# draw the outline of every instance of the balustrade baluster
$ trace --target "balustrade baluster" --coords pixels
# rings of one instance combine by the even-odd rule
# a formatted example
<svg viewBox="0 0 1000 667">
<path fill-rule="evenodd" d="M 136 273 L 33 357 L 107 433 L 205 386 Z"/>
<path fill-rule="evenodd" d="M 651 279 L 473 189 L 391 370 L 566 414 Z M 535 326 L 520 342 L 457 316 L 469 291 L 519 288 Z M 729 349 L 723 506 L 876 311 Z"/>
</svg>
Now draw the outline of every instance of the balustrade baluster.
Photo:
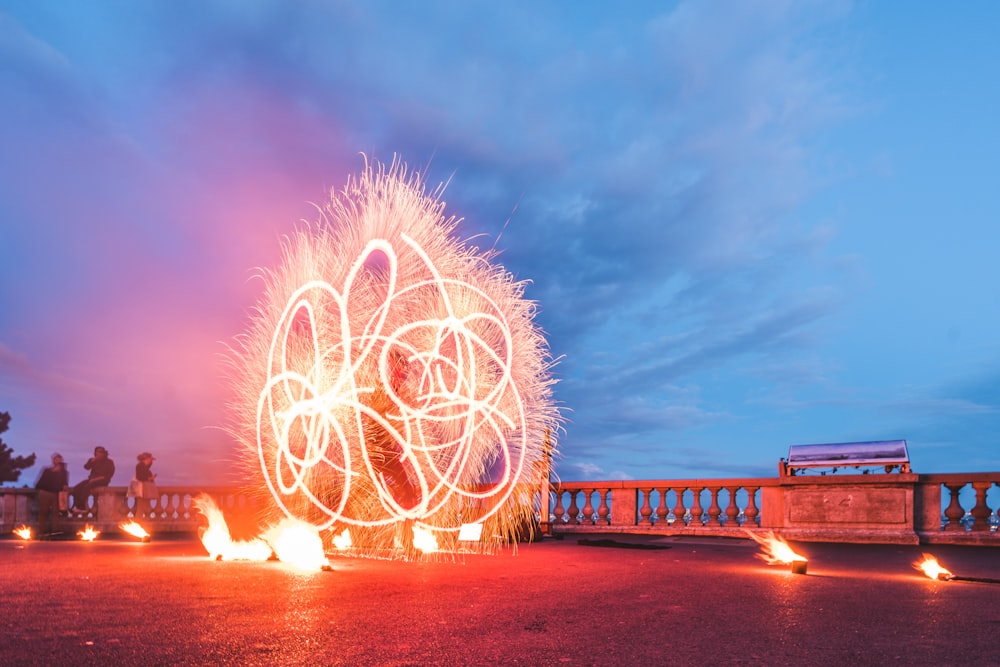
<svg viewBox="0 0 1000 667">
<path fill-rule="evenodd" d="M 554 490 L 555 498 L 555 506 L 552 513 L 552 523 L 563 523 L 565 509 L 562 505 L 562 500 L 563 490 L 559 488 Z"/>
<path fill-rule="evenodd" d="M 740 487 L 725 487 L 729 494 L 729 503 L 725 512 L 727 518 L 726 521 L 726 526 L 731 527 L 738 525 L 739 508 L 736 502 L 736 496 Z"/>
<path fill-rule="evenodd" d="M 703 488 L 692 487 L 693 495 L 693 503 L 690 509 L 691 517 L 691 521 L 689 525 L 703 527 L 704 523 L 702 519 L 704 511 L 701 505 L 700 495 Z"/>
<path fill-rule="evenodd" d="M 594 517 L 594 509 L 592 503 L 592 495 L 595 489 L 584 489 L 585 498 L 585 502 L 583 510 L 583 523 L 590 525 L 595 524 Z"/>
<path fill-rule="evenodd" d="M 640 509 L 640 514 L 641 518 L 638 525 L 652 525 L 652 522 L 650 518 L 652 514 L 652 509 L 650 503 L 650 496 L 652 489 L 650 488 L 639 489 L 643 499 L 643 503 Z"/>
<path fill-rule="evenodd" d="M 610 509 L 607 500 L 609 489 L 599 489 L 600 497 L 600 504 L 597 512 L 599 523 L 603 525 L 610 525 Z"/>
<path fill-rule="evenodd" d="M 676 490 L 676 504 L 673 511 L 675 518 L 674 525 L 686 526 L 686 521 L 685 519 L 687 511 L 684 504 L 683 497 L 684 493 L 688 490 L 687 487 L 678 487 Z"/>
<path fill-rule="evenodd" d="M 972 486 L 975 491 L 976 498 L 975 505 L 970 512 L 974 519 L 972 531 L 989 531 L 990 528 L 988 520 L 991 515 L 991 511 L 986 502 L 986 496 L 989 489 L 992 485 L 992 482 L 972 482 Z"/>
<path fill-rule="evenodd" d="M 959 501 L 959 492 L 965 485 L 963 482 L 958 484 L 944 484 L 951 494 L 950 503 L 945 511 L 945 515 L 948 519 L 948 523 L 944 528 L 948 531 L 964 531 L 964 526 L 960 523 L 965 513 Z"/>
<path fill-rule="evenodd" d="M 756 494 L 759 489 L 756 485 L 752 487 L 746 487 L 748 495 L 747 504 L 743 512 L 745 519 L 744 525 L 748 524 L 757 524 L 757 519 L 759 512 L 759 510 L 756 505 Z"/>
<path fill-rule="evenodd" d="M 721 487 L 708 487 L 710 494 L 710 506 L 707 512 L 708 516 L 708 520 L 707 525 L 713 527 L 722 527 L 719 518 L 722 513 L 721 507 L 718 502 L 718 495 Z"/>
<path fill-rule="evenodd" d="M 667 488 L 660 489 L 660 499 L 655 512 L 657 518 L 656 523 L 659 526 L 667 526 L 666 520 L 669 513 L 669 509 L 667 503 Z"/>
<path fill-rule="evenodd" d="M 580 524 L 579 513 L 579 509 L 577 503 L 577 497 L 580 491 L 578 489 L 569 491 L 571 502 L 568 512 L 569 514 L 569 523 L 574 524 Z"/>
</svg>

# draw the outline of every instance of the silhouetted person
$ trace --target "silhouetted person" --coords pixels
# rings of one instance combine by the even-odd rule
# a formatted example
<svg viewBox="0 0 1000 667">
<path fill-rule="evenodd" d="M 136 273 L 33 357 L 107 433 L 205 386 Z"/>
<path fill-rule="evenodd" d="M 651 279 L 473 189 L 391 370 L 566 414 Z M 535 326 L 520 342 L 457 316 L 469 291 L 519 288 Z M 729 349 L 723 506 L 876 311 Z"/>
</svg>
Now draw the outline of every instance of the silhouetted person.
<svg viewBox="0 0 1000 667">
<path fill-rule="evenodd" d="M 38 536 L 41 537 L 49 533 L 55 526 L 59 510 L 59 493 L 68 489 L 68 473 L 61 454 L 56 453 L 51 456 L 52 466 L 44 468 L 36 484 L 38 507 Z"/>
<path fill-rule="evenodd" d="M 91 494 L 96 488 L 108 486 L 115 472 L 114 462 L 109 458 L 107 450 L 102 446 L 96 446 L 94 452 L 94 456 L 85 463 L 84 468 L 90 471 L 88 478 L 74 486 L 72 492 L 75 512 L 85 513 L 87 509 L 86 504 L 86 497 Z"/>
<path fill-rule="evenodd" d="M 130 486 L 130 495 L 135 496 L 134 517 L 148 516 L 151 510 L 150 500 L 160 497 L 155 482 L 156 474 L 151 471 L 151 465 L 156 459 L 150 452 L 143 452 L 137 456 L 137 461 L 134 478 Z"/>
</svg>

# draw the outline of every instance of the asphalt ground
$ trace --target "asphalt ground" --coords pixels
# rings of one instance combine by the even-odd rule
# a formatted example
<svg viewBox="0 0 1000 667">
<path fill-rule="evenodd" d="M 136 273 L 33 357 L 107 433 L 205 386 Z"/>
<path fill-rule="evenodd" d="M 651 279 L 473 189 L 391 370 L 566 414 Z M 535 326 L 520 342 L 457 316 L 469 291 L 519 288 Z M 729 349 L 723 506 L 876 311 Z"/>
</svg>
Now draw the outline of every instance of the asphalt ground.
<svg viewBox="0 0 1000 667">
<path fill-rule="evenodd" d="M 577 538 L 547 539 L 490 555 L 467 555 L 422 562 L 332 558 L 332 571 L 305 573 L 279 562 L 225 562 L 211 560 L 197 540 L 153 538 L 148 544 L 104 535 L 95 542 L 0 539 L 0 665 L 948 665 L 1000 665 L 1000 584 L 928 580 L 911 566 L 927 550 L 958 576 L 1000 580 L 1000 548 L 937 546 L 933 547 L 791 543 L 809 559 L 807 574 L 793 574 L 788 566 L 769 566 L 756 557 L 759 547 L 751 541 L 727 539 L 651 539 L 588 535 L 591 545 L 581 545 Z"/>
</svg>

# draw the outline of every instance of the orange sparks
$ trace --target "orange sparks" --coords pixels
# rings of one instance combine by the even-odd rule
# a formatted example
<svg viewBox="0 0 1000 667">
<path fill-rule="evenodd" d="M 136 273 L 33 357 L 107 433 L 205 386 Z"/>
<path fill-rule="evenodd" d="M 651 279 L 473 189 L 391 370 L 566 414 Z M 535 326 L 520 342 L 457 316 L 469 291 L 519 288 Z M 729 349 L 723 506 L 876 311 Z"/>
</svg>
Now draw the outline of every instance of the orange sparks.
<svg viewBox="0 0 1000 667">
<path fill-rule="evenodd" d="M 939 580 L 950 580 L 953 576 L 951 572 L 940 565 L 934 556 L 924 553 L 922 561 L 913 562 L 913 566 L 917 569 L 921 570 L 928 578 Z"/>
<path fill-rule="evenodd" d="M 785 540 L 780 537 L 774 535 L 773 531 L 769 531 L 766 535 L 760 536 L 748 530 L 746 532 L 757 542 L 763 547 L 763 552 L 756 555 L 769 564 L 785 564 L 806 563 L 808 559 L 802 555 L 798 554 L 789 546 Z"/>
<path fill-rule="evenodd" d="M 126 533 L 133 536 L 141 539 L 147 542 L 150 535 L 138 522 L 132 521 L 126 521 L 119 524 L 119 528 Z"/>
<path fill-rule="evenodd" d="M 204 515 L 208 521 L 208 526 L 199 529 L 201 541 L 211 557 L 218 560 L 238 560 L 267 561 L 271 556 L 271 548 L 262 539 L 254 539 L 250 541 L 233 541 L 223 514 L 211 497 L 206 494 L 202 493 L 192 499 L 192 506 Z"/>
<path fill-rule="evenodd" d="M 417 526 L 413 526 L 413 547 L 424 553 L 436 552 L 438 548 L 437 540 L 433 533 Z"/>
<path fill-rule="evenodd" d="M 264 538 L 271 547 L 279 560 L 300 569 L 312 571 L 321 570 L 329 566 L 323 547 L 322 539 L 317 529 L 312 525 L 305 522 L 293 519 L 284 519 L 276 525 L 265 531 Z"/>
<path fill-rule="evenodd" d="M 341 550 L 346 550 L 352 548 L 352 541 L 349 529 L 345 528 L 342 533 L 333 537 L 333 544 L 336 549 Z"/>
<path fill-rule="evenodd" d="M 30 540 L 32 537 L 32 532 L 31 528 L 23 525 L 13 530 L 14 534 L 21 538 L 23 540 Z"/>
<path fill-rule="evenodd" d="M 95 530 L 90 524 L 86 524 L 84 530 L 78 531 L 77 535 L 84 541 L 91 542 L 95 539 L 100 535 L 100 531 Z"/>
</svg>

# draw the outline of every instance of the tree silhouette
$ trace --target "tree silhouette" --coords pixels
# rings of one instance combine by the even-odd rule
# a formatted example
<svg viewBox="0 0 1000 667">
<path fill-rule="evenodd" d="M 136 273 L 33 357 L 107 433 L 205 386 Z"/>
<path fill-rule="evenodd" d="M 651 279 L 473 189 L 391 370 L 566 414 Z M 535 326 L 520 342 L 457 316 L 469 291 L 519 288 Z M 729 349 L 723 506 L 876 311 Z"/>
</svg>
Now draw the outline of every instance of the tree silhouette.
<svg viewBox="0 0 1000 667">
<path fill-rule="evenodd" d="M 28 456 L 13 456 L 13 450 L 9 447 L 0 438 L 0 484 L 7 482 L 17 482 L 23 469 L 31 467 L 35 462 L 37 456 L 33 453 Z M 11 417 L 7 411 L 0 414 L 0 435 L 8 430 Z"/>
</svg>

